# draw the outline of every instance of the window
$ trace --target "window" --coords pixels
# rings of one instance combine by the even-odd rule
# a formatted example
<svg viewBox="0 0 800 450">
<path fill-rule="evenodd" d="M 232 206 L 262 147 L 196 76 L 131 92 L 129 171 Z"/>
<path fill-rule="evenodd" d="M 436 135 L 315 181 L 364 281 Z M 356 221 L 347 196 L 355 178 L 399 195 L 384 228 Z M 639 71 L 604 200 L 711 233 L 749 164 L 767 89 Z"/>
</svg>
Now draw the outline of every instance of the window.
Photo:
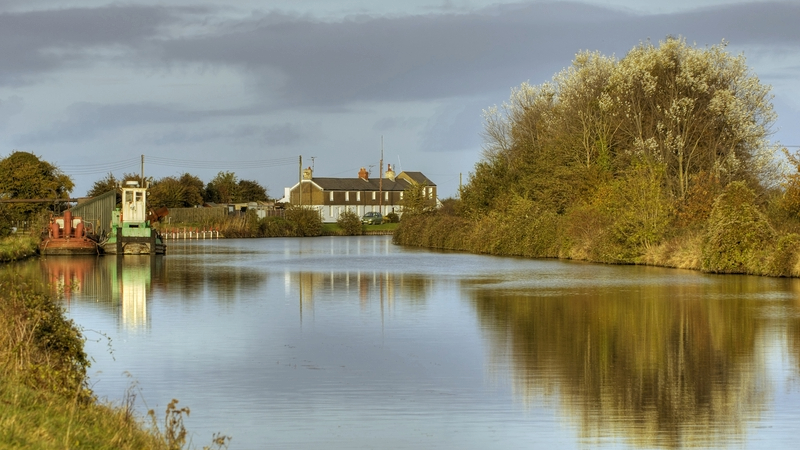
<svg viewBox="0 0 800 450">
<path fill-rule="evenodd" d="M 376 200 L 376 192 L 373 191 L 372 194 L 372 200 Z"/>
<path fill-rule="evenodd" d="M 345 200 L 346 202 L 349 201 L 350 198 L 349 191 L 346 191 L 345 194 Z"/>
<path fill-rule="evenodd" d="M 332 202 L 334 201 L 334 193 L 332 190 L 329 194 L 329 201 Z"/>
<path fill-rule="evenodd" d="M 400 200 L 403 200 L 404 195 L 404 191 L 401 191 L 399 195 Z"/>
<path fill-rule="evenodd" d="M 387 191 L 384 196 L 385 201 L 388 201 L 389 199 L 389 192 Z"/>
<path fill-rule="evenodd" d="M 361 191 L 357 191 L 359 192 L 356 192 L 356 201 L 360 201 L 361 199 Z"/>
</svg>

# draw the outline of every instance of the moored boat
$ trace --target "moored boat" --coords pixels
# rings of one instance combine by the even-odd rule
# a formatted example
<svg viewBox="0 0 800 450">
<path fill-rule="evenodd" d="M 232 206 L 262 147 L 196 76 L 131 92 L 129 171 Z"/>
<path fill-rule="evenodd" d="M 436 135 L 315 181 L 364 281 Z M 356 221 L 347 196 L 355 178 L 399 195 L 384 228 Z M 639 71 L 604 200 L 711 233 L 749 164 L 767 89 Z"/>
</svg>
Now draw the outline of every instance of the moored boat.
<svg viewBox="0 0 800 450">
<path fill-rule="evenodd" d="M 100 254 L 102 249 L 98 244 L 97 236 L 93 232 L 91 224 L 85 224 L 80 216 L 72 216 L 71 210 L 66 210 L 62 216 L 52 216 L 39 244 L 39 252 L 43 255 L 73 255 Z"/>
<path fill-rule="evenodd" d="M 139 186 L 137 181 L 128 181 L 122 188 L 122 206 L 112 213 L 111 229 L 108 235 L 101 243 L 104 252 L 110 254 L 166 254 L 166 247 L 160 234 L 151 225 L 151 221 L 157 220 L 169 213 L 165 207 L 156 212 L 148 210 L 146 204 L 147 188 Z"/>
</svg>

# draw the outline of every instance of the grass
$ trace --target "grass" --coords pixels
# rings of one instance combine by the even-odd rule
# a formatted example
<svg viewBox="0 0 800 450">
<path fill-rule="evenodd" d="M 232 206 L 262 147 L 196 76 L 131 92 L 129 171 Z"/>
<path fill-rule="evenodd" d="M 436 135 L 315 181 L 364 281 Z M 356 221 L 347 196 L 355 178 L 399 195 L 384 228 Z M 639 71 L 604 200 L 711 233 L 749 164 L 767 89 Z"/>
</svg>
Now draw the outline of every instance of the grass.
<svg viewBox="0 0 800 450">
<path fill-rule="evenodd" d="M 29 234 L 17 233 L 0 239 L 0 262 L 6 262 L 24 259 L 37 253 L 39 239 Z"/>
<path fill-rule="evenodd" d="M 0 384 L 0 448 L 75 449 L 170 449 L 160 433 L 144 428 L 141 422 L 123 408 L 99 403 L 84 403 L 42 390 L 36 390 L 18 382 L 3 380 Z"/>
</svg>

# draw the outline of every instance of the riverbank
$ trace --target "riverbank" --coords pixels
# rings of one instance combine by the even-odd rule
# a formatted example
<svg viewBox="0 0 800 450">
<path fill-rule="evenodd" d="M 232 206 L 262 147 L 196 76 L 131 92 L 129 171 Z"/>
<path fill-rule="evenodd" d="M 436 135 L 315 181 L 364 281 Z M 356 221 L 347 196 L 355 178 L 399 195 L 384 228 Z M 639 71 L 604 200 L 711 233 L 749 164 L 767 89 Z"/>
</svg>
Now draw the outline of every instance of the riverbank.
<svg viewBox="0 0 800 450">
<path fill-rule="evenodd" d="M 473 220 L 443 210 L 405 217 L 393 236 L 393 244 L 484 254 L 536 258 L 551 258 L 609 264 L 643 265 L 694 270 L 710 273 L 740 274 L 777 277 L 800 277 L 800 234 L 792 231 L 779 232 L 769 225 L 763 215 L 754 213 L 747 202 L 727 208 L 726 201 L 735 201 L 746 196 L 737 192 L 718 201 L 705 227 L 675 230 L 671 235 L 659 241 L 632 251 L 615 241 L 612 235 L 597 218 L 588 217 L 579 222 L 569 215 L 559 215 L 551 213 L 529 214 L 526 220 L 512 220 L 512 216 L 501 214 L 489 214 Z M 717 213 L 716 207 L 725 208 L 725 214 Z"/>
<path fill-rule="evenodd" d="M 0 263 L 20 260 L 35 255 L 38 250 L 38 245 L 39 239 L 28 234 L 13 234 L 13 235 L 0 239 Z"/>
<path fill-rule="evenodd" d="M 135 392 L 131 389 L 127 396 L 118 403 L 97 400 L 86 375 L 92 359 L 84 352 L 84 336 L 72 320 L 66 318 L 60 302 L 35 280 L 27 280 L 18 275 L 5 275 L 0 280 L 0 335 L 0 448 L 71 449 L 133 449 L 174 450 L 188 448 L 187 433 L 183 426 L 183 414 L 188 415 L 188 409 L 178 408 L 175 401 L 168 406 L 162 424 L 152 411 L 147 418 L 137 416 L 134 411 Z M 228 437 L 215 437 L 212 448 L 225 448 Z M 15 259 L 21 253 L 14 251 Z"/>
<path fill-rule="evenodd" d="M 338 223 L 325 223 L 311 224 L 311 220 L 304 221 L 295 219 L 291 222 L 278 217 L 269 217 L 261 219 L 242 217 L 232 217 L 216 224 L 176 223 L 166 225 L 157 223 L 156 227 L 166 240 L 183 240 L 229 238 L 298 237 L 329 236 L 345 236 L 350 235 Z M 385 223 L 380 225 L 361 225 L 361 235 L 392 235 L 400 223 Z"/>
</svg>

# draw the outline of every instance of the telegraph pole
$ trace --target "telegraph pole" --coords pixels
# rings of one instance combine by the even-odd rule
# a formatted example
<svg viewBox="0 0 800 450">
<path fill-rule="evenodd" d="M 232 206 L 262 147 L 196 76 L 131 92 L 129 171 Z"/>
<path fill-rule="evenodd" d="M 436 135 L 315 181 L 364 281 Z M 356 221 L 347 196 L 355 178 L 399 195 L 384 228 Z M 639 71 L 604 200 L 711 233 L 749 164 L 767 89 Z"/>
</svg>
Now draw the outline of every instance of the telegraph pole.
<svg viewBox="0 0 800 450">
<path fill-rule="evenodd" d="M 299 167 L 298 176 L 299 198 L 299 205 L 303 206 L 302 205 L 302 192 L 303 194 L 302 186 L 302 155 L 300 155 L 299 158 Z"/>
<path fill-rule="evenodd" d="M 382 205 L 383 193 L 382 195 L 383 161 L 383 136 L 381 136 L 381 156 L 379 170 L 379 212 L 383 215 Z"/>
</svg>

